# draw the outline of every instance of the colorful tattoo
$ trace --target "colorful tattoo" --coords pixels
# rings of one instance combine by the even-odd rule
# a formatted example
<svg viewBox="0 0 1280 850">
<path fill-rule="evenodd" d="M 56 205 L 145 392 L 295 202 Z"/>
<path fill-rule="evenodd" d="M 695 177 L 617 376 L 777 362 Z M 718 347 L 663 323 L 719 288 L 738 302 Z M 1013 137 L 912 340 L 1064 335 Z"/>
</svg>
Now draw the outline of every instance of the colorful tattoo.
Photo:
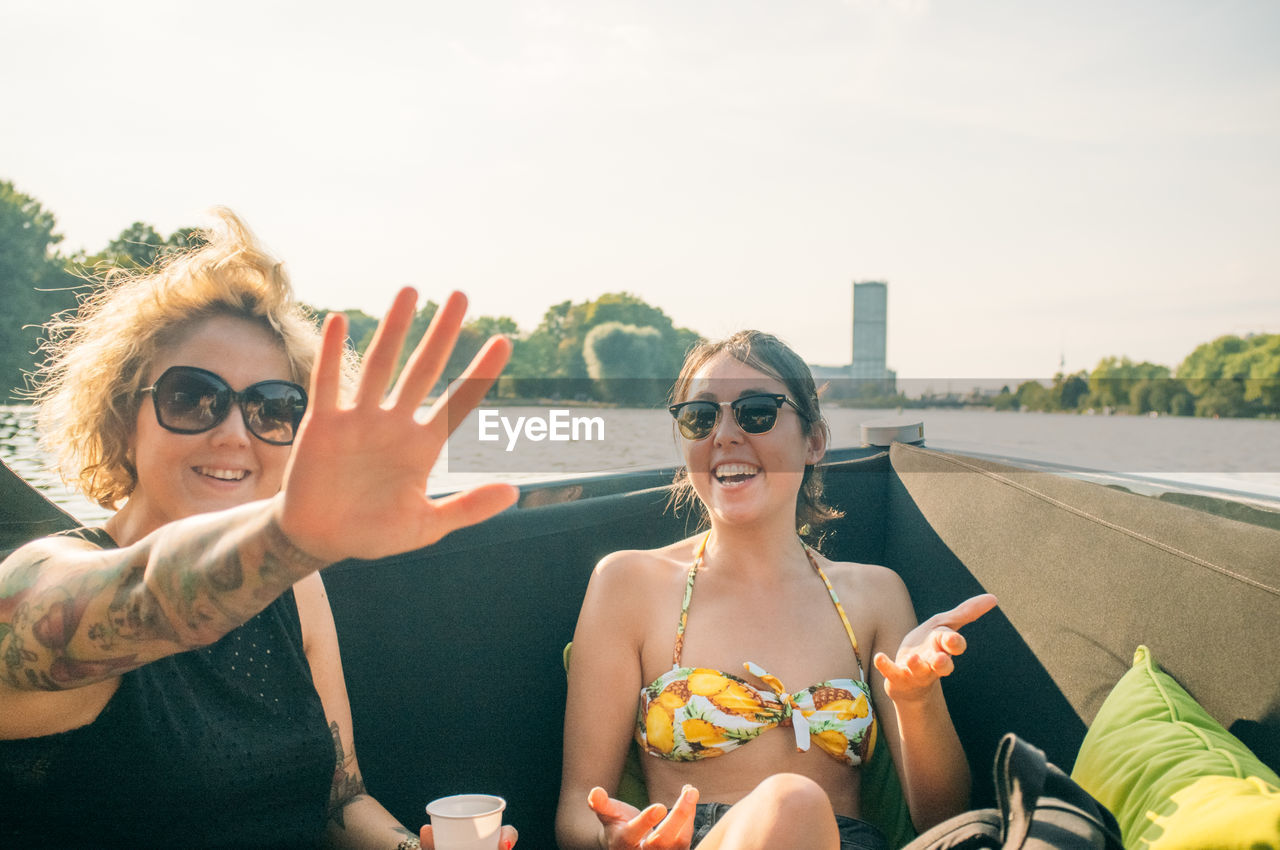
<svg viewBox="0 0 1280 850">
<path fill-rule="evenodd" d="M 0 567 L 0 679 L 21 689 L 62 689 L 78 687 L 115 676 L 165 655 L 209 644 L 250 619 L 297 581 L 326 564 L 301 550 L 283 533 L 274 517 L 257 505 L 232 521 L 225 519 L 189 525 L 153 536 L 148 546 L 102 552 L 97 564 L 70 571 L 47 551 L 18 552 Z"/>
</svg>

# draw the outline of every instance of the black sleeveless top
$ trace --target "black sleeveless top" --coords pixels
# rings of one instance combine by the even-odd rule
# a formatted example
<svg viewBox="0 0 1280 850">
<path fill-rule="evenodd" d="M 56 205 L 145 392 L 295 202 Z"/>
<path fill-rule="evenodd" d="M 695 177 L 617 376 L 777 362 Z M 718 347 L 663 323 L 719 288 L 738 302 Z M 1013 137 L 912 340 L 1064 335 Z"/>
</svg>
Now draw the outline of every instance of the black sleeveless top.
<svg viewBox="0 0 1280 850">
<path fill-rule="evenodd" d="M 94 722 L 67 732 L 27 739 L 0 741 L 0 847 L 316 847 L 321 841 L 335 765 L 335 750 L 304 651 L 296 602 L 290 589 L 251 620 L 208 647 L 160 659 L 121 676 L 119 688 Z M 116 546 L 104 530 L 73 531 L 105 549 Z"/>
</svg>

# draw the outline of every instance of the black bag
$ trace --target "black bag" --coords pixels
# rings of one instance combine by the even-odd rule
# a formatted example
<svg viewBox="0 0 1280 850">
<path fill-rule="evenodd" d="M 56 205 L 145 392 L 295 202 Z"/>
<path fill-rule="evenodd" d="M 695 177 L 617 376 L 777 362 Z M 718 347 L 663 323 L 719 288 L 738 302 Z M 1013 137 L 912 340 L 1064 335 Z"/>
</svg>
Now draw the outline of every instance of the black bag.
<svg viewBox="0 0 1280 850">
<path fill-rule="evenodd" d="M 1056 766 L 1048 762 L 1043 751 L 1008 733 L 998 744 L 994 768 L 994 779 L 999 809 L 985 809 L 966 812 L 935 826 L 906 846 L 903 850 L 982 850 L 987 847 L 1008 850 L 1062 850 L 1069 848 L 1083 850 L 1123 850 L 1118 824 L 1113 814 Z"/>
</svg>

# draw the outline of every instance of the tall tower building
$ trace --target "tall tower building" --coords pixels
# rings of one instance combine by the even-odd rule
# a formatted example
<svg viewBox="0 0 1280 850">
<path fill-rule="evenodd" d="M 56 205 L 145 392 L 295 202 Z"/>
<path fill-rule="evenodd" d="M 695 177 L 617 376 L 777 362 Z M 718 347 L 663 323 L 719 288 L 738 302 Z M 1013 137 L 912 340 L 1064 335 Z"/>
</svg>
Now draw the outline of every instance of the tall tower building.
<svg viewBox="0 0 1280 850">
<path fill-rule="evenodd" d="M 889 378 L 886 361 L 887 314 L 887 284 L 883 282 L 854 282 L 853 287 L 852 340 L 852 361 L 849 376 L 854 379 L 883 380 Z"/>
</svg>

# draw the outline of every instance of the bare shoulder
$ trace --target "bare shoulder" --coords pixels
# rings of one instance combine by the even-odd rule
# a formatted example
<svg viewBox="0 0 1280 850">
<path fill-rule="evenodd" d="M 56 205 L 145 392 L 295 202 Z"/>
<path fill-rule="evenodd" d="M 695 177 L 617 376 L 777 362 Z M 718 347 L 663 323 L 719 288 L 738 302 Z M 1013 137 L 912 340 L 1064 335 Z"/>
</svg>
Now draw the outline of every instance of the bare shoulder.
<svg viewBox="0 0 1280 850">
<path fill-rule="evenodd" d="M 94 554 L 103 552 L 100 548 L 88 541 L 72 535 L 57 535 L 38 539 L 23 545 L 12 552 L 0 562 L 0 587 L 9 592 L 0 591 L 0 599 L 35 582 L 44 569 L 73 566 L 78 562 L 88 563 L 94 560 Z"/>
<path fill-rule="evenodd" d="M 628 627 L 634 629 L 637 636 L 643 633 L 656 608 L 664 611 L 672 605 L 679 606 L 679 598 L 692 557 L 693 545 L 687 540 L 659 548 L 642 550 L 636 549 L 615 551 L 602 558 L 593 570 L 583 602 L 582 612 L 590 618 L 605 617 L 610 628 Z"/>
<path fill-rule="evenodd" d="M 624 586 L 631 587 L 669 580 L 674 576 L 682 577 L 687 573 L 696 541 L 692 539 L 685 539 L 661 548 L 618 550 L 608 554 L 598 562 L 593 572 L 592 582 L 612 586 Z"/>
<path fill-rule="evenodd" d="M 853 622 L 860 642 L 866 648 L 868 664 L 878 651 L 893 654 L 903 635 L 915 625 L 916 619 L 911 598 L 904 582 L 894 570 L 880 565 L 851 562 L 833 562 L 821 558 L 820 562 Z"/>
<path fill-rule="evenodd" d="M 880 565 L 847 561 L 833 561 L 814 551 L 819 564 L 838 592 L 847 591 L 861 599 L 886 601 L 907 598 L 907 590 L 900 576 L 890 568 Z"/>
</svg>

